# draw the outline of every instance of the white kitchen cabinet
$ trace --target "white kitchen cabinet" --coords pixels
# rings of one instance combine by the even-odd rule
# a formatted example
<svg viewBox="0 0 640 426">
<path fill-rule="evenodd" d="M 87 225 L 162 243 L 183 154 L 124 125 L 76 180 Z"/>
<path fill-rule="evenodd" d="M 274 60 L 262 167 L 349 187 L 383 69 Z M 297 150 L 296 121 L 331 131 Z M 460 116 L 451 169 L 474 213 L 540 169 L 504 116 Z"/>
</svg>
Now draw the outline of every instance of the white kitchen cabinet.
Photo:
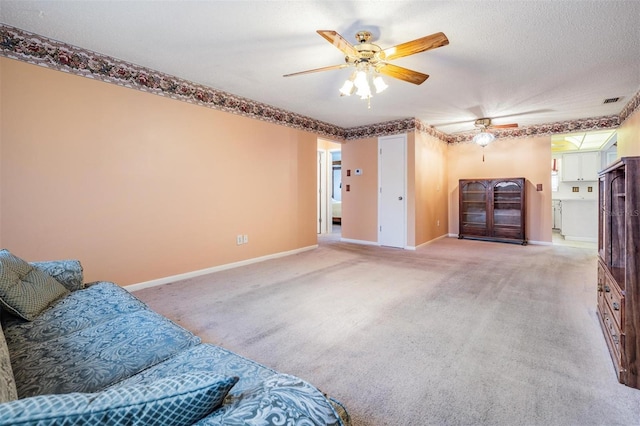
<svg viewBox="0 0 640 426">
<path fill-rule="evenodd" d="M 570 153 L 562 155 L 562 181 L 598 181 L 598 172 L 600 168 L 600 156 L 599 152 L 584 152 L 580 153 Z"/>
</svg>

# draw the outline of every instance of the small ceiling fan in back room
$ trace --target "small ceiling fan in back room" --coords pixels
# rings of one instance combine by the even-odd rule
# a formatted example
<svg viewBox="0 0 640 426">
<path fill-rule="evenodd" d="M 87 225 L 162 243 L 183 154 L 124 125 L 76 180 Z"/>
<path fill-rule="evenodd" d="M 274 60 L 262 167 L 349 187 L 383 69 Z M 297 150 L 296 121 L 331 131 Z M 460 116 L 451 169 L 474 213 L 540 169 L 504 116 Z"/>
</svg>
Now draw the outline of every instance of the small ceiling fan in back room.
<svg viewBox="0 0 640 426">
<path fill-rule="evenodd" d="M 388 61 L 448 45 L 449 41 L 444 33 L 440 32 L 384 49 L 371 42 L 372 34 L 368 31 L 360 31 L 355 35 L 358 42 L 355 46 L 351 44 L 338 33 L 332 30 L 318 30 L 317 33 L 341 51 L 345 56 L 345 63 L 283 75 L 286 77 L 296 76 L 305 74 L 351 67 L 355 68 L 349 79 L 345 81 L 340 91 L 341 96 L 349 96 L 355 94 L 368 101 L 368 105 L 370 108 L 370 99 L 373 95 L 371 86 L 371 82 L 377 94 L 388 87 L 382 79 L 381 74 L 418 85 L 422 84 L 429 76 L 429 75 L 392 64 Z"/>
<path fill-rule="evenodd" d="M 480 118 L 475 120 L 474 124 L 476 128 L 480 129 L 480 132 L 473 137 L 473 142 L 479 145 L 483 148 L 483 163 L 485 159 L 484 156 L 484 147 L 486 146 L 494 140 L 495 136 L 487 130 L 491 129 L 518 128 L 518 123 L 500 124 L 492 124 L 491 118 Z"/>
<path fill-rule="evenodd" d="M 474 142 L 484 147 L 494 140 L 495 138 L 493 134 L 486 130 L 491 129 L 518 128 L 518 123 L 502 124 L 492 124 L 491 118 L 480 118 L 475 120 L 474 124 L 476 128 L 480 129 L 480 133 L 476 134 L 473 139 Z"/>
</svg>

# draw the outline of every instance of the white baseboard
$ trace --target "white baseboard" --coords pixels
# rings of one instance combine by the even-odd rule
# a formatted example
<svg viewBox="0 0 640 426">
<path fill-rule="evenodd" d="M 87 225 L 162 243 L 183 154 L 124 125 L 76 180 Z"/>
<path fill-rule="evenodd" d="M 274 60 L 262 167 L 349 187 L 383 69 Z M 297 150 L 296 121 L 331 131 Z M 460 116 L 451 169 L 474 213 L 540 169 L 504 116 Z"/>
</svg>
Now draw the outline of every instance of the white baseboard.
<svg viewBox="0 0 640 426">
<path fill-rule="evenodd" d="M 231 263 L 194 271 L 144 282 L 123 286 L 123 288 L 130 292 L 138 291 L 143 289 L 162 285 L 177 281 L 183 280 L 220 271 L 248 265 L 272 259 L 288 256 L 306 251 L 312 250 L 318 248 L 318 244 L 315 245 L 301 248 L 289 251 L 277 253 L 260 257 Z"/>
<path fill-rule="evenodd" d="M 531 245 L 553 245 L 553 243 L 551 242 L 544 241 L 540 241 L 528 240 L 527 243 Z"/>
<path fill-rule="evenodd" d="M 564 239 L 568 241 L 572 241 L 587 242 L 597 243 L 597 237 L 578 237 L 568 236 L 564 236 Z"/>
<path fill-rule="evenodd" d="M 417 247 L 413 247 L 413 250 L 433 243 L 441 239 L 451 237 L 451 234 L 444 234 L 440 236 L 428 241 L 418 245 Z"/>
</svg>

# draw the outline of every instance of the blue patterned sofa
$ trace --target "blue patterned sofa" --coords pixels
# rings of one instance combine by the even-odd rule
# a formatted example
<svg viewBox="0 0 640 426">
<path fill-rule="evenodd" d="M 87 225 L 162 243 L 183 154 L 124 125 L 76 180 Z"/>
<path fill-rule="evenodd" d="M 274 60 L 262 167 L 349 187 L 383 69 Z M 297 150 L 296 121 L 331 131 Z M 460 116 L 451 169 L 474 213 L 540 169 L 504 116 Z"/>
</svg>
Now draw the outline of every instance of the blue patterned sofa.
<svg viewBox="0 0 640 426">
<path fill-rule="evenodd" d="M 127 425 L 349 425 L 348 415 L 342 406 L 302 379 L 275 371 L 215 345 L 202 343 L 198 337 L 157 313 L 125 290 L 110 282 L 83 283 L 82 265 L 78 261 L 26 262 L 1 249 L 0 254 L 0 307 L 3 328 L 0 333 L 0 425 L 96 425 L 100 424 Z"/>
</svg>

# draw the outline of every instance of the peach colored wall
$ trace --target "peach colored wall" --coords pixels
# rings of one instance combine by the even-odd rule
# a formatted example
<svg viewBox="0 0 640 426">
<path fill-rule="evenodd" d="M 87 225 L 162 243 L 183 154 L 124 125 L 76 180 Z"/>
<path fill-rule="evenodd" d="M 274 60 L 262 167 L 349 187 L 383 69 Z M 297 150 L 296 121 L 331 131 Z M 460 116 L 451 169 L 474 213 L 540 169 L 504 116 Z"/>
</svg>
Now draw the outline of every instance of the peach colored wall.
<svg viewBox="0 0 640 426">
<path fill-rule="evenodd" d="M 448 233 L 447 154 L 447 144 L 434 137 L 418 131 L 415 135 L 415 193 L 415 246 L 423 244 Z"/>
<path fill-rule="evenodd" d="M 83 262 L 86 280 L 109 280 L 125 285 L 316 245 L 316 135 L 309 133 L 80 77 L 0 57 L 2 97 L 0 210 L 2 246 L 29 260 L 77 258 Z M 236 234 L 248 234 L 250 243 L 236 246 Z"/>
<path fill-rule="evenodd" d="M 342 145 L 342 223 L 341 228 L 342 238 L 361 241 L 377 242 L 378 238 L 377 228 L 378 220 L 377 190 L 378 182 L 378 157 L 377 152 L 378 138 L 366 138 L 368 139 L 350 140 Z M 363 175 L 355 176 L 354 171 L 357 167 L 363 170 Z M 351 176 L 347 176 L 347 170 L 351 170 Z M 351 191 L 346 190 L 348 184 Z"/>
<path fill-rule="evenodd" d="M 637 109 L 631 116 L 627 118 L 618 129 L 617 134 L 617 154 L 618 158 L 629 156 L 640 156 L 640 109 Z"/>
<path fill-rule="evenodd" d="M 551 242 L 552 230 L 551 205 L 552 201 L 550 184 L 551 164 L 551 145 L 550 136 L 515 139 L 497 139 L 484 149 L 485 161 L 482 161 L 482 148 L 472 143 L 455 144 L 448 147 L 448 159 L 449 227 L 449 233 L 457 235 L 459 230 L 458 180 L 464 178 L 484 178 L 523 177 L 527 179 L 526 192 L 526 227 L 525 231 L 527 239 L 532 242 Z M 543 191 L 536 191 L 536 184 L 543 184 Z"/>
</svg>

